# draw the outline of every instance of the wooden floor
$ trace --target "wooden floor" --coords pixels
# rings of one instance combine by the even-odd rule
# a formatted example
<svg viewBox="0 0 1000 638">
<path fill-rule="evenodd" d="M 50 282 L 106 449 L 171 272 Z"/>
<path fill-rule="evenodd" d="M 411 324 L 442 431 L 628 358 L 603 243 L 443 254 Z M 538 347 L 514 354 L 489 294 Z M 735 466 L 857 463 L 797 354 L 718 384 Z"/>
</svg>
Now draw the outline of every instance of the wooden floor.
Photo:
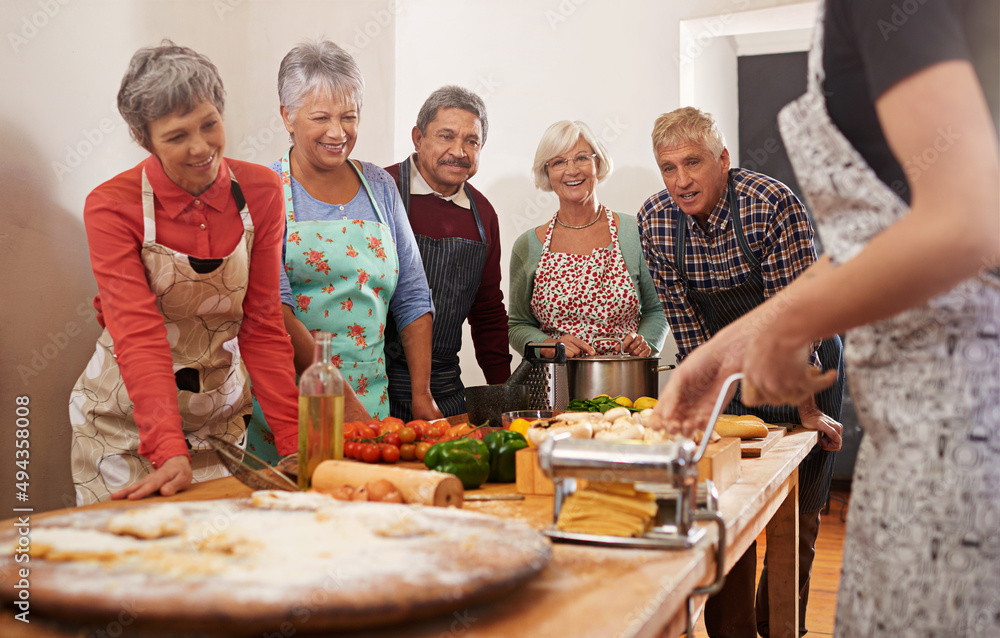
<svg viewBox="0 0 1000 638">
<path fill-rule="evenodd" d="M 848 493 L 833 491 L 831 494 L 830 513 L 822 515 L 819 534 L 817 541 L 817 552 L 814 560 L 806 622 L 809 636 L 833 636 L 837 592 L 839 584 L 843 544 L 848 508 L 845 503 L 849 497 Z M 766 545 L 765 536 L 763 532 L 757 540 L 758 565 L 758 578 Z M 695 627 L 694 638 L 707 638 L 703 618 L 699 617 Z"/>
</svg>

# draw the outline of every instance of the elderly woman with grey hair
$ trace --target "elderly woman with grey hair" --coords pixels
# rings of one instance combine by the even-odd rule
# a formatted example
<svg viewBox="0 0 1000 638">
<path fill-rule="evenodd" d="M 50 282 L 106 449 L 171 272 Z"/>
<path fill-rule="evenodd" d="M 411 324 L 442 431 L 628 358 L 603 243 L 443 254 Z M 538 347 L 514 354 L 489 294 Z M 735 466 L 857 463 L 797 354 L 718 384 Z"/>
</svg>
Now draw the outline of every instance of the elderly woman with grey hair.
<svg viewBox="0 0 1000 638">
<path fill-rule="evenodd" d="M 293 146 L 271 168 L 280 175 L 284 185 L 287 228 L 282 293 L 286 323 L 300 367 L 312 357 L 312 329 L 334 333 L 334 350 L 342 373 L 368 412 L 381 419 L 389 414 L 384 343 L 386 323 L 390 310 L 398 327 L 413 383 L 413 417 L 433 420 L 442 416 L 430 391 L 432 303 L 417 245 L 393 179 L 375 164 L 349 159 L 359 133 L 364 81 L 356 62 L 344 49 L 329 41 L 300 43 L 285 56 L 279 68 L 278 87 L 281 114 Z"/>
<path fill-rule="evenodd" d="M 157 492 L 168 496 L 198 481 L 228 475 L 206 440 L 212 434 L 242 444 L 251 408 L 248 376 L 254 380 L 256 394 L 273 428 L 278 450 L 284 455 L 295 451 L 297 443 L 297 410 L 292 348 L 284 328 L 278 291 L 284 213 L 279 180 L 264 167 L 224 158 L 226 138 L 223 122 L 224 89 L 216 67 L 204 56 L 166 40 L 159 46 L 141 49 L 133 56 L 120 88 L 117 105 L 135 140 L 151 154 L 143 162 L 96 188 L 86 200 L 84 219 L 98 294 L 94 302 L 103 331 L 95 353 L 72 391 L 69 416 L 73 429 L 72 470 L 78 504 L 113 498 L 138 499 Z"/>
<path fill-rule="evenodd" d="M 530 342 L 563 342 L 568 357 L 613 352 L 619 350 L 639 357 L 659 353 L 667 332 L 667 322 L 640 249 L 636 217 L 612 212 L 597 200 L 596 185 L 612 173 L 613 163 L 606 149 L 583 121 L 560 121 L 547 128 L 536 151 L 533 169 L 535 186 L 556 194 L 560 206 L 549 223 L 528 230 L 516 240 L 510 262 L 510 343 L 519 352 Z"/>
</svg>

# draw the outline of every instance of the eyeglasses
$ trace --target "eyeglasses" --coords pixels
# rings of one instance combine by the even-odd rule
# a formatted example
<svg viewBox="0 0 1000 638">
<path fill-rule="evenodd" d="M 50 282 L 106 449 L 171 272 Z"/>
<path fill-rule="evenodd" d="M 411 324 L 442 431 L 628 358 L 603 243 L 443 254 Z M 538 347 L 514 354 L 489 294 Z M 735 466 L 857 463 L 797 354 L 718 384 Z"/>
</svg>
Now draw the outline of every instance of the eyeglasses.
<svg viewBox="0 0 1000 638">
<path fill-rule="evenodd" d="M 571 159 L 558 158 L 545 163 L 545 167 L 550 170 L 557 172 L 561 172 L 566 171 L 571 161 L 577 168 L 584 168 L 593 162 L 597 153 L 586 155 L 580 155 Z"/>
</svg>

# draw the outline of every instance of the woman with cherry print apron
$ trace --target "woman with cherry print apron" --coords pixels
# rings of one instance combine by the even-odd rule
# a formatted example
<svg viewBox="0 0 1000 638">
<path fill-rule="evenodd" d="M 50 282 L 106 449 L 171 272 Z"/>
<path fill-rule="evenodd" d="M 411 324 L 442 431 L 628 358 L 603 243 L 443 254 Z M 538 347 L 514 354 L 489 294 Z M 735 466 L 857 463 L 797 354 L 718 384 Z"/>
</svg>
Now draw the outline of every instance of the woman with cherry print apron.
<svg viewBox="0 0 1000 638">
<path fill-rule="evenodd" d="M 554 192 L 559 199 L 559 209 L 547 226 L 529 229 L 515 242 L 510 263 L 510 343 L 521 353 L 528 342 L 561 341 L 566 345 L 567 356 L 616 352 L 619 343 L 600 339 L 621 339 L 624 352 L 639 356 L 650 356 L 660 350 L 667 333 L 667 322 L 640 250 L 636 217 L 613 213 L 597 201 L 596 186 L 612 172 L 612 161 L 605 148 L 584 122 L 559 121 L 548 128 L 539 144 L 533 163 L 536 187 Z"/>
</svg>

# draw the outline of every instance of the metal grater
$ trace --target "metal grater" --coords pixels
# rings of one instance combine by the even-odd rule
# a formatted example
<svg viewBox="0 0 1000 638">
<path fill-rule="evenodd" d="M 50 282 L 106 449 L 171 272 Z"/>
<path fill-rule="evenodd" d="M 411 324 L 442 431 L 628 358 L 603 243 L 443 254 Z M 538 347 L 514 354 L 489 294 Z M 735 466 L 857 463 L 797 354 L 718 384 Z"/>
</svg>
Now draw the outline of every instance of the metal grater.
<svg viewBox="0 0 1000 638">
<path fill-rule="evenodd" d="M 528 388 L 528 409 L 537 410 L 565 410 L 569 402 L 568 389 L 568 381 L 566 365 L 565 346 L 561 343 L 528 343 L 525 347 L 524 357 L 532 362 L 532 367 L 524 383 Z M 554 358 L 541 358 L 539 350 L 543 348 L 553 348 L 557 350 Z"/>
</svg>

